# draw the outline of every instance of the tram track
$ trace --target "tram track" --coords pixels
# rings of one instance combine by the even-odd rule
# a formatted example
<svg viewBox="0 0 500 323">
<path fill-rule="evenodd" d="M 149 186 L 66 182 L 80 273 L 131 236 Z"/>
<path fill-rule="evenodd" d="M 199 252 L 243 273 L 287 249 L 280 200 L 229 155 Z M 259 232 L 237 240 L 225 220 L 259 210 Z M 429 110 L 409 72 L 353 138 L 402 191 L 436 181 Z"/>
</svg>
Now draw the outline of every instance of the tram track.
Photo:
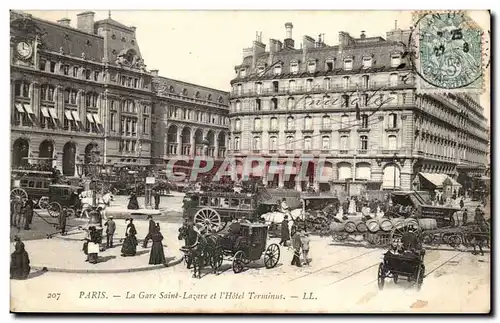
<svg viewBox="0 0 500 323">
<path fill-rule="evenodd" d="M 311 272 L 292 279 L 287 282 L 291 282 L 310 276 L 316 274 L 326 269 L 346 263 L 353 260 L 360 259 L 364 256 L 372 253 L 379 250 L 373 250 L 366 252 L 347 259 L 341 261 L 324 267 L 315 270 Z"/>
</svg>

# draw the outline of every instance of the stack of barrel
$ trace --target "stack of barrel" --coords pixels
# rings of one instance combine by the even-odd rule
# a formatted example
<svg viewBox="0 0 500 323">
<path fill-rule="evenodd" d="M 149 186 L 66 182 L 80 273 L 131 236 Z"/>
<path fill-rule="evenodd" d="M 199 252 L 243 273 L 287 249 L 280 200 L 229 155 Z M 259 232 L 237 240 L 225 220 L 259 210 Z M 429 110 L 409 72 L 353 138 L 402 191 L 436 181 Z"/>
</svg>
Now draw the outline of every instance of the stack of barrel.
<svg viewBox="0 0 500 323">
<path fill-rule="evenodd" d="M 332 222 L 330 225 L 330 230 L 332 234 L 338 233 L 359 234 L 363 234 L 367 232 L 373 233 L 384 232 L 391 232 L 394 228 L 407 226 L 411 224 L 416 224 L 423 230 L 431 230 L 437 228 L 437 224 L 435 219 L 430 219 L 426 218 L 422 219 L 406 218 L 407 219 L 399 218 L 390 219 L 388 218 L 382 218 L 378 219 L 371 219 L 366 221 L 360 220 L 356 221 L 352 220 L 348 220 L 343 222 Z"/>
</svg>

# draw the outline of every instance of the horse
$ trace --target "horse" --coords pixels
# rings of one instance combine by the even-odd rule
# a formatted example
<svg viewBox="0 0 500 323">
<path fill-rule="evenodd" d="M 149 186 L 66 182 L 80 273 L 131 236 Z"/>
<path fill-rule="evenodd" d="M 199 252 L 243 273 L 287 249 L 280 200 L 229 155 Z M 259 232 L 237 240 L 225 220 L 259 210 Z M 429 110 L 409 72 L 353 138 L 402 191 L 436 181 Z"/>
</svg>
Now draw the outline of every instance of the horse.
<svg viewBox="0 0 500 323">
<path fill-rule="evenodd" d="M 468 244 L 472 245 L 473 249 L 472 253 L 475 255 L 478 254 L 475 247 L 478 247 L 481 255 L 485 255 L 482 248 L 484 245 L 490 249 L 490 241 L 491 219 L 489 219 L 480 224 L 472 225 L 470 226 L 473 231 L 465 234 L 465 238 Z"/>
</svg>

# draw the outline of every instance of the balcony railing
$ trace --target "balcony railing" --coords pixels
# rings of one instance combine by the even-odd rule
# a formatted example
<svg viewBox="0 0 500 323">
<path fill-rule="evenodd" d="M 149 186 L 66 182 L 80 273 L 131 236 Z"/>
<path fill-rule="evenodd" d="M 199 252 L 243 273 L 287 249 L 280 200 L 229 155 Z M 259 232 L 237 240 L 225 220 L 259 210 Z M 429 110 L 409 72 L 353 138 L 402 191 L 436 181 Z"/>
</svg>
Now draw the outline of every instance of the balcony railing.
<svg viewBox="0 0 500 323">
<path fill-rule="evenodd" d="M 182 144 L 181 153 L 182 155 L 189 156 L 191 153 L 191 145 L 189 144 Z"/>
<path fill-rule="evenodd" d="M 177 150 L 178 144 L 176 143 L 171 143 L 169 144 L 168 145 L 168 154 L 171 155 L 175 155 L 177 154 Z"/>
<path fill-rule="evenodd" d="M 253 96 L 259 96 L 282 95 L 305 94 L 309 93 L 311 94 L 329 92 L 351 92 L 367 90 L 394 89 L 403 89 L 416 87 L 413 82 L 378 82 L 370 81 L 367 83 L 337 84 L 333 84 L 329 86 L 324 85 L 311 87 L 307 86 L 297 86 L 292 88 L 288 87 L 284 87 L 256 90 L 258 89 L 242 90 L 232 90 L 230 93 L 230 98 Z"/>
</svg>

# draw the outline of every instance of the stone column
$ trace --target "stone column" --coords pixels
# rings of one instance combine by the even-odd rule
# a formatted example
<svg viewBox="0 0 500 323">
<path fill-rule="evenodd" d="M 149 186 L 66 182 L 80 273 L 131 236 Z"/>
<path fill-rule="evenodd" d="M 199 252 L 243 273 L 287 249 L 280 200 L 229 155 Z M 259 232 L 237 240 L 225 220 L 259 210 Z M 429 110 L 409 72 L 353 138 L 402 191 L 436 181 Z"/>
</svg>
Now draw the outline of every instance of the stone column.
<svg viewBox="0 0 500 323">
<path fill-rule="evenodd" d="M 179 128 L 177 128 L 177 146 L 176 151 L 178 156 L 181 156 L 182 154 L 181 144 L 182 142 L 181 131 L 180 133 Z"/>
<path fill-rule="evenodd" d="M 192 159 L 196 155 L 195 138 L 196 129 L 192 129 L 191 133 L 190 134 L 190 151 L 189 155 Z"/>
<path fill-rule="evenodd" d="M 217 158 L 219 157 L 219 145 L 218 138 L 219 132 L 215 132 L 217 133 L 214 133 L 214 156 L 212 157 Z"/>
</svg>

